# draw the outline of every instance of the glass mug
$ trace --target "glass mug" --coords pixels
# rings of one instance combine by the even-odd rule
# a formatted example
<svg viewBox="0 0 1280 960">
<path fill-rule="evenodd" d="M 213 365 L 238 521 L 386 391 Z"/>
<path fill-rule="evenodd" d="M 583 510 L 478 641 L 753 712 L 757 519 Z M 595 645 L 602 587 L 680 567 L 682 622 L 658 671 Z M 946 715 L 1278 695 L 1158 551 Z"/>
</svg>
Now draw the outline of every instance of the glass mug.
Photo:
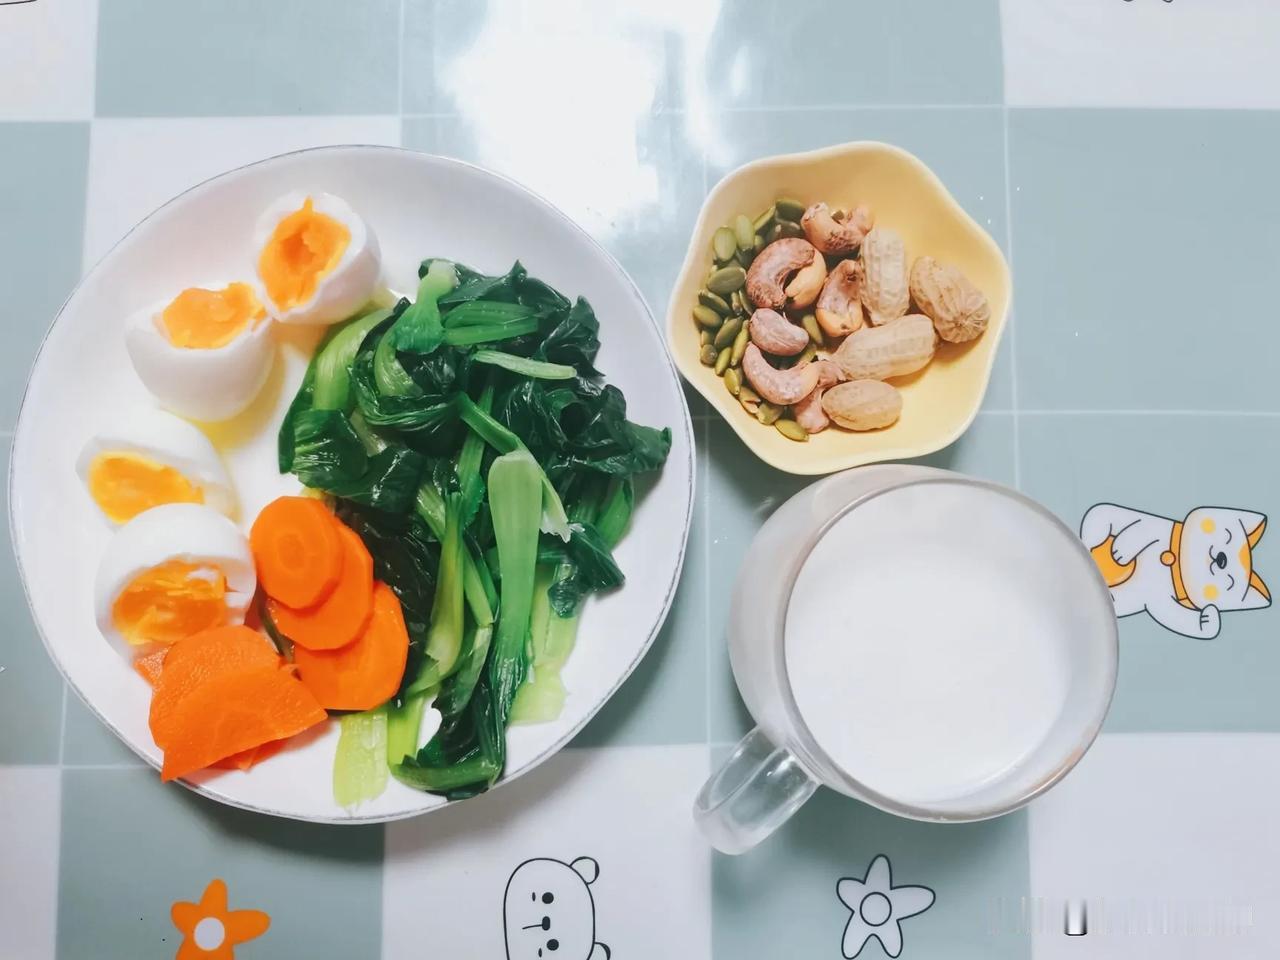
<svg viewBox="0 0 1280 960">
<path fill-rule="evenodd" d="M 743 699 L 759 726 L 743 739 L 696 797 L 694 817 L 712 845 L 724 853 L 740 853 L 756 845 L 789 818 L 821 784 L 895 815 L 921 820 L 962 822 L 990 818 L 1015 810 L 1060 781 L 1092 744 L 1110 707 L 1118 666 L 1118 629 L 1110 594 L 1088 551 L 1073 532 L 1036 502 L 996 484 L 921 466 L 890 464 L 859 468 L 825 478 L 790 498 L 762 526 L 738 570 L 727 627 L 732 670 Z"/>
</svg>

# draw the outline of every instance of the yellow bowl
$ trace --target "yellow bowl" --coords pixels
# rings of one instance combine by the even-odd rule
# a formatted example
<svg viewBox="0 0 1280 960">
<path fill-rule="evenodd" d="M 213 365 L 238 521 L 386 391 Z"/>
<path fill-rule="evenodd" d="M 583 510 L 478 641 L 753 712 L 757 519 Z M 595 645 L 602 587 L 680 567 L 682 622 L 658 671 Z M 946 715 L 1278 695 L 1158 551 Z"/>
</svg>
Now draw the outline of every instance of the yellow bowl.
<svg viewBox="0 0 1280 960">
<path fill-rule="evenodd" d="M 980 408 L 1006 322 L 1011 296 L 1010 270 L 996 242 L 966 213 L 926 164 L 904 150 L 879 142 L 855 142 L 810 152 L 759 159 L 728 174 L 712 189 L 702 209 L 668 307 L 667 341 L 679 371 L 724 418 L 758 457 L 780 470 L 803 475 L 824 474 L 867 463 L 923 456 L 951 444 L 966 430 Z M 985 334 L 968 344 L 941 343 L 933 362 L 921 373 L 893 381 L 904 395 L 901 419 L 884 430 L 856 433 L 833 427 L 798 444 L 746 413 L 713 370 L 699 363 L 699 332 L 690 314 L 712 263 L 711 242 L 715 230 L 743 212 L 753 217 L 782 196 L 808 203 L 821 201 L 846 209 L 863 202 L 871 207 L 877 223 L 893 228 L 903 237 L 910 261 L 923 254 L 959 267 L 989 298 L 992 318 Z"/>
</svg>

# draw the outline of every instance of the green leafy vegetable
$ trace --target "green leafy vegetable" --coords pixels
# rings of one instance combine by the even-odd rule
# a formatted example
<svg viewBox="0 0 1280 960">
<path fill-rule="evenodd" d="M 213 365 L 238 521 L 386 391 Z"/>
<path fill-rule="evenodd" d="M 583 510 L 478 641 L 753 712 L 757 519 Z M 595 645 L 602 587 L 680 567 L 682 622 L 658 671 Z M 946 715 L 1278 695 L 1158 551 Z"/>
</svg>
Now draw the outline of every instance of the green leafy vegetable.
<svg viewBox="0 0 1280 960">
<path fill-rule="evenodd" d="M 497 458 L 490 469 L 488 480 L 490 505 L 502 576 L 499 593 L 502 614 L 498 622 L 488 674 L 500 720 L 504 725 L 512 700 L 525 672 L 525 647 L 532 606 L 540 520 L 542 512 L 542 470 L 528 451 L 520 450 Z"/>
<path fill-rule="evenodd" d="M 292 423 L 294 444 L 292 460 L 293 472 L 304 485 L 324 489 L 355 477 L 362 476 L 368 463 L 368 455 L 346 416 L 338 410 L 302 410 L 294 417 Z"/>
<path fill-rule="evenodd" d="M 477 350 L 473 355 L 473 362 L 491 364 L 529 378 L 555 380 L 573 379 L 577 374 L 574 367 L 531 359 L 493 350 Z"/>
<path fill-rule="evenodd" d="M 373 377 L 378 393 L 386 397 L 407 397 L 421 393 L 420 389 L 401 365 L 396 350 L 396 339 L 390 330 L 381 336 L 373 355 L 372 366 Z"/>
<path fill-rule="evenodd" d="M 514 339 L 536 332 L 538 325 L 536 317 L 529 316 L 500 323 L 489 323 L 452 327 L 445 330 L 442 339 L 444 343 L 453 346 L 466 346 Z"/>
<path fill-rule="evenodd" d="M 625 577 L 612 558 L 611 546 L 591 523 L 572 523 L 570 540 L 566 543 L 556 541 L 554 546 L 541 554 L 541 558 L 561 562 L 564 573 L 554 580 L 548 591 L 551 605 L 557 616 L 566 617 L 575 614 L 584 598 L 589 594 L 622 585 Z"/>
<path fill-rule="evenodd" d="M 399 316 L 391 331 L 396 349 L 400 351 L 428 354 L 440 346 L 444 339 L 444 329 L 439 307 L 439 299 L 458 285 L 458 277 L 452 265 L 448 261 L 438 260 L 433 262 L 420 281 L 415 302 Z"/>
<path fill-rule="evenodd" d="M 599 324 L 594 312 L 587 301 L 580 297 L 564 317 L 550 329 L 536 351 L 535 356 L 555 363 L 573 365 L 582 376 L 593 377 L 598 375 L 593 365 L 600 346 L 598 337 Z"/>
<path fill-rule="evenodd" d="M 527 450 L 518 437 L 479 407 L 464 394 L 460 394 L 457 400 L 458 412 L 462 420 L 484 440 L 504 455 Z M 533 460 L 541 476 L 541 486 L 543 493 L 542 530 L 566 540 L 569 536 L 569 527 L 566 513 L 555 487 L 540 466 Z"/>
<path fill-rule="evenodd" d="M 396 592 L 411 642 L 399 692 L 378 719 L 368 714 L 345 723 L 334 788 L 353 803 L 373 792 L 360 772 L 373 752 L 404 783 L 455 799 L 484 791 L 504 770 L 508 723 L 547 721 L 560 713 L 566 693 L 560 673 L 574 645 L 579 615 L 588 596 L 624 582 L 611 552 L 634 509 L 634 474 L 660 468 L 670 448 L 670 433 L 628 421 L 625 400 L 595 369 L 601 325 L 586 300 L 571 301 L 515 263 L 504 275 L 488 276 L 445 260 L 423 260 L 416 299 L 364 314 L 333 330 L 317 352 L 280 428 L 279 467 L 332 496 L 339 517 L 360 536 L 374 559 L 376 577 Z M 424 710 L 433 701 L 442 723 L 424 746 L 418 746 Z"/>
<path fill-rule="evenodd" d="M 370 331 L 392 315 L 391 309 L 379 309 L 352 321 L 340 329 L 321 349 L 314 358 L 314 386 L 313 407 L 317 409 L 348 410 L 351 402 L 350 391 L 350 367 L 362 342 Z"/>
<path fill-rule="evenodd" d="M 507 323 L 535 318 L 536 314 L 533 309 L 518 303 L 497 302 L 484 300 L 472 300 L 460 304 L 449 311 L 444 317 L 445 328 L 454 328 L 468 326 L 500 326 Z"/>
<path fill-rule="evenodd" d="M 462 499 L 461 494 L 451 494 L 447 501 L 445 534 L 441 543 L 440 572 L 429 625 L 426 653 L 435 663 L 441 678 L 447 677 L 452 670 L 461 649 L 463 634 L 463 570 L 464 548 L 461 535 Z"/>
<path fill-rule="evenodd" d="M 383 706 L 370 711 L 345 715 L 340 718 L 340 734 L 335 756 L 333 775 L 333 792 L 335 801 L 342 807 L 351 808 L 362 802 L 376 799 L 385 789 L 388 780 L 387 749 L 388 710 Z"/>
<path fill-rule="evenodd" d="M 427 701 L 433 694 L 431 690 L 406 696 L 400 706 L 387 708 L 387 746 L 385 762 L 386 768 L 401 763 L 407 758 L 417 753 L 421 722 Z"/>
</svg>

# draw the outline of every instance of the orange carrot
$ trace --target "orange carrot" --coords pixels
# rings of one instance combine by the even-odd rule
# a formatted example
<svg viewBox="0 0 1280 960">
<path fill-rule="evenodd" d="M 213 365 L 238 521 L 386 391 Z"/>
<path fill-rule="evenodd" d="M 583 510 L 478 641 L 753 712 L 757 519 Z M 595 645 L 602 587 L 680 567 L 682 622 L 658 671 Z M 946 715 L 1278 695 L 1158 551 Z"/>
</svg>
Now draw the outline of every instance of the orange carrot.
<svg viewBox="0 0 1280 960">
<path fill-rule="evenodd" d="M 133 666 L 136 672 L 154 688 L 158 684 L 164 660 L 168 652 L 168 648 L 162 648 L 138 657 L 133 662 Z"/>
<path fill-rule="evenodd" d="M 268 602 L 269 613 L 277 629 L 295 643 L 295 649 L 332 650 L 349 644 L 358 636 L 369 618 L 373 593 L 373 565 L 371 556 L 358 534 L 336 521 L 331 521 L 342 544 L 342 566 L 338 583 L 320 604 L 303 609 L 295 609 L 273 595 Z"/>
<path fill-rule="evenodd" d="M 178 642 L 167 650 L 162 671 L 153 693 L 150 712 L 150 726 L 155 743 L 164 750 L 174 731 L 175 717 L 179 707 L 192 692 L 214 678 L 230 675 L 234 676 L 249 669 L 279 666 L 280 659 L 274 648 L 264 636 L 244 626 L 223 626 L 200 632 Z"/>
<path fill-rule="evenodd" d="M 374 585 L 372 614 L 366 627 L 358 639 L 349 645 L 338 650 L 312 650 L 295 646 L 295 662 L 299 678 L 324 708 L 338 710 L 367 710 L 382 704 L 394 695 L 401 681 L 407 658 L 409 639 L 400 604 L 394 593 L 386 584 L 380 582 Z"/>
<path fill-rule="evenodd" d="M 264 507 L 252 525 L 249 538 L 259 581 L 269 596 L 290 607 L 305 608 L 320 603 L 335 587 L 339 581 L 344 555 L 333 517 L 323 503 L 313 497 L 279 497 Z"/>
<path fill-rule="evenodd" d="M 287 741 L 282 739 L 268 742 L 229 756 L 211 765 L 218 769 L 235 769 L 244 771 L 280 752 Z"/>
<path fill-rule="evenodd" d="M 172 731 L 164 746 L 164 760 L 160 777 L 165 781 L 186 776 L 232 755 L 277 740 L 293 736 L 326 719 L 326 714 L 309 691 L 287 669 L 273 666 L 251 668 L 210 678 L 185 696 L 172 713 Z"/>
</svg>

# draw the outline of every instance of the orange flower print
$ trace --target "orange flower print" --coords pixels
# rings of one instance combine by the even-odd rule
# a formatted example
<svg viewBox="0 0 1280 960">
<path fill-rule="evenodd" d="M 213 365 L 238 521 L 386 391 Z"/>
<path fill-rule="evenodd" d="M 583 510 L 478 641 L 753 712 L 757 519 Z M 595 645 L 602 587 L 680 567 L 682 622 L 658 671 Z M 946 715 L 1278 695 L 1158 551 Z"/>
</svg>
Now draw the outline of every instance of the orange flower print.
<svg viewBox="0 0 1280 960">
<path fill-rule="evenodd" d="M 215 878 L 207 886 L 198 904 L 178 900 L 171 906 L 171 917 L 175 926 L 183 935 L 183 941 L 174 960 L 234 960 L 234 946 L 260 936 L 270 926 L 270 917 L 265 912 L 254 910 L 242 910 L 228 911 L 227 906 L 227 887 L 223 880 Z"/>
</svg>

